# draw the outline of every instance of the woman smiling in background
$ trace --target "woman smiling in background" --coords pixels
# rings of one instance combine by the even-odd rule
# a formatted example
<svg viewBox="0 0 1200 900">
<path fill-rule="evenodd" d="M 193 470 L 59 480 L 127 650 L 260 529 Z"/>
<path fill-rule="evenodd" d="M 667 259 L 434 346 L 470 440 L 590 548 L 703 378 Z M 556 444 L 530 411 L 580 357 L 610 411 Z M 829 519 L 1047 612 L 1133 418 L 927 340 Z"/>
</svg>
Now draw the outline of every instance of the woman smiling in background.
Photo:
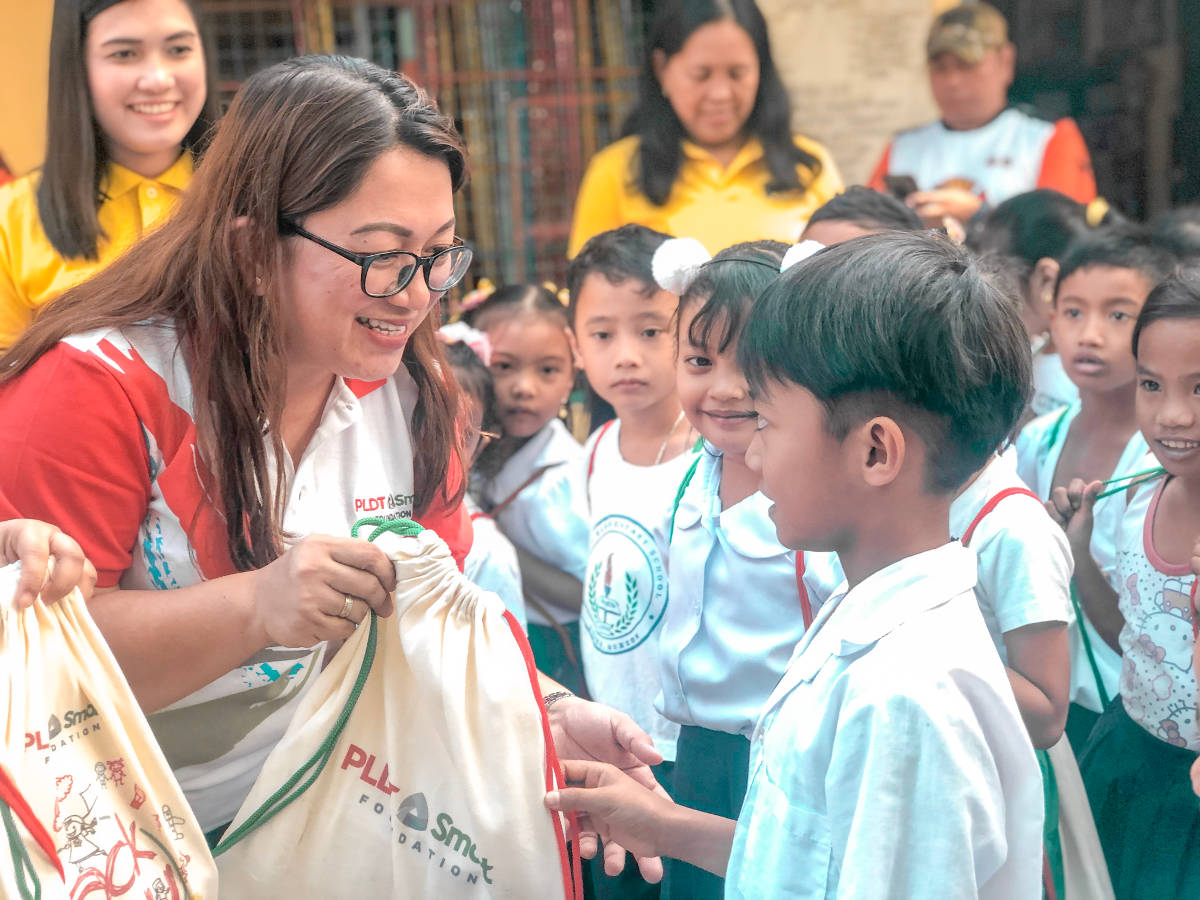
<svg viewBox="0 0 1200 900">
<path fill-rule="evenodd" d="M 215 118 L 215 98 L 210 86 L 196 12 L 191 0 L 56 0 L 51 37 L 47 152 L 43 168 L 0 189 L 0 351 L 11 345 L 29 325 L 40 306 L 104 268 L 144 232 L 164 219 L 191 178 L 195 152 Z"/>
<path fill-rule="evenodd" d="M 713 253 L 740 241 L 768 238 L 791 243 L 797 241 L 810 213 L 840 191 L 843 185 L 834 163 L 820 144 L 791 132 L 789 99 L 772 60 L 765 21 L 754 0 L 663 1 L 650 35 L 650 51 L 640 84 L 638 101 L 624 127 L 627 136 L 597 154 L 588 166 L 576 202 L 568 255 L 574 256 L 590 236 L 632 222 L 671 234 L 696 237 Z"/>
</svg>

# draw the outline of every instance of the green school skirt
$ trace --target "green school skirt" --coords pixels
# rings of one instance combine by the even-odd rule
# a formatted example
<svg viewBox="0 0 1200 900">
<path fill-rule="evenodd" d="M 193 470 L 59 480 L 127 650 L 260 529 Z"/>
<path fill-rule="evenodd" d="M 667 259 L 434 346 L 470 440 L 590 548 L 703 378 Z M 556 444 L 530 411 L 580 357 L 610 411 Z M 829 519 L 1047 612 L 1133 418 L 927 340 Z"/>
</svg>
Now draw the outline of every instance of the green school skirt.
<svg viewBox="0 0 1200 900">
<path fill-rule="evenodd" d="M 580 622 L 577 620 L 561 624 L 570 642 L 570 651 L 565 645 L 559 632 L 551 626 L 528 623 L 528 639 L 538 670 L 556 681 L 577 696 L 588 698 L 582 667 L 582 653 L 580 641 Z"/>
<path fill-rule="evenodd" d="M 745 737 L 695 726 L 682 726 L 677 744 L 672 796 L 678 804 L 732 819 L 738 818 L 747 790 L 749 773 L 750 740 Z M 704 870 L 678 860 L 664 860 L 664 877 L 661 900 L 721 900 L 724 896 L 724 880 Z"/>
<path fill-rule="evenodd" d="M 1080 759 L 1080 767 L 1117 900 L 1195 900 L 1200 897 L 1200 799 L 1192 792 L 1189 771 L 1197 754 L 1168 744 L 1147 733 L 1129 717 L 1118 695 L 1101 716 Z"/>
</svg>

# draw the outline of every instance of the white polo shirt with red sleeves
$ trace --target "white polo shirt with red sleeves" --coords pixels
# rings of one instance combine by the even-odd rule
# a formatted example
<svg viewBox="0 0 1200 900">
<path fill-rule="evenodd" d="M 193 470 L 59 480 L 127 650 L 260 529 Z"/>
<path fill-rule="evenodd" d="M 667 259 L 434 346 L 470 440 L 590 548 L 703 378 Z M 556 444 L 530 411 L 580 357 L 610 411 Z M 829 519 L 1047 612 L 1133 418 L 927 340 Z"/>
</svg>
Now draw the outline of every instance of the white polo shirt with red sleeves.
<svg viewBox="0 0 1200 900">
<path fill-rule="evenodd" d="M 971 190 L 993 206 L 1018 194 L 1040 188 L 1054 189 L 1081 203 L 1089 203 L 1097 194 L 1089 153 L 1076 123 L 1068 118 L 1051 122 L 1015 106 L 1009 107 L 985 125 L 971 130 L 951 130 L 941 120 L 897 134 L 888 144 L 868 184 L 877 190 L 886 190 L 884 175 L 910 175 L 920 191 L 932 190 L 956 179 L 971 183 Z"/>
<path fill-rule="evenodd" d="M 0 504 L 26 516 L 50 521 L 77 539 L 98 570 L 100 587 L 171 590 L 233 573 L 222 518 L 205 489 L 212 482 L 197 447 L 190 376 L 173 325 L 161 321 L 73 336 L 53 347 L 19 378 L 0 387 Z M 150 717 L 150 723 L 201 824 L 207 830 L 232 820 L 268 753 L 283 734 L 297 703 L 319 674 L 324 644 L 311 648 L 267 648 L 211 684 Z M 314 532 L 348 536 L 352 523 L 363 516 L 412 516 L 413 460 L 409 422 L 417 397 L 416 385 L 403 367 L 391 379 L 370 383 L 338 379 L 327 401 L 320 424 L 297 464 L 285 459 L 287 499 L 282 527 L 297 538 Z M 470 525 L 460 504 L 425 518 L 447 540 L 460 563 L 470 545 Z M 451 482 L 462 477 L 452 460 Z"/>
</svg>

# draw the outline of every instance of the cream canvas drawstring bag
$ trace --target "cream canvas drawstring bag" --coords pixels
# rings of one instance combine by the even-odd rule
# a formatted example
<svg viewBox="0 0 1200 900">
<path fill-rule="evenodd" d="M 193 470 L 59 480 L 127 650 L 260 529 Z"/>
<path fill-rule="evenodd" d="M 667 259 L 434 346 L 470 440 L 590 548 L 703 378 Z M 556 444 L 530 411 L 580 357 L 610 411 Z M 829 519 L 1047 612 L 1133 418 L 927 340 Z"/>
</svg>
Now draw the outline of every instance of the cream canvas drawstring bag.
<svg viewBox="0 0 1200 900">
<path fill-rule="evenodd" d="M 0 814 L 6 839 L 0 839 L 0 899 L 97 900 L 119 897 L 154 900 L 217 900 L 217 872 L 203 835 L 125 679 L 77 590 L 56 603 L 17 610 L 12 602 L 19 576 L 19 563 L 0 569 L 0 691 L 6 700 L 0 778 Z"/>
<path fill-rule="evenodd" d="M 460 574 L 443 540 L 410 520 L 364 520 L 354 526 L 375 526 L 371 536 L 396 564 L 395 614 L 386 620 L 370 615 L 338 651 L 301 705 L 216 852 L 224 897 L 234 900 L 359 900 L 363 898 L 512 898 L 522 900 L 568 900 L 576 895 L 561 819 L 543 807 L 544 794 L 562 783 L 528 645 L 515 621 L 495 595 L 481 590 Z"/>
</svg>

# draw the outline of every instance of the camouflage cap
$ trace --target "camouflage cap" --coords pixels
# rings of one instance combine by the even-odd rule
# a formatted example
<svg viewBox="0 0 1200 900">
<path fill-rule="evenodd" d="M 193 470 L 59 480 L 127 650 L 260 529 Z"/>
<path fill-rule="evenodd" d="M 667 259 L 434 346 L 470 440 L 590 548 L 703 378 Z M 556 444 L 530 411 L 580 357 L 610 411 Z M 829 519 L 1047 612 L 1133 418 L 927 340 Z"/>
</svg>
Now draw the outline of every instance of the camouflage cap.
<svg viewBox="0 0 1200 900">
<path fill-rule="evenodd" d="M 1008 32 L 1007 23 L 1003 16 L 996 8 L 985 2 L 975 2 L 953 8 L 940 15 L 932 25 L 927 42 L 927 59 L 932 60 L 944 53 L 949 53 L 972 65 L 981 61 L 988 50 L 1002 47 L 1008 43 Z"/>
</svg>

